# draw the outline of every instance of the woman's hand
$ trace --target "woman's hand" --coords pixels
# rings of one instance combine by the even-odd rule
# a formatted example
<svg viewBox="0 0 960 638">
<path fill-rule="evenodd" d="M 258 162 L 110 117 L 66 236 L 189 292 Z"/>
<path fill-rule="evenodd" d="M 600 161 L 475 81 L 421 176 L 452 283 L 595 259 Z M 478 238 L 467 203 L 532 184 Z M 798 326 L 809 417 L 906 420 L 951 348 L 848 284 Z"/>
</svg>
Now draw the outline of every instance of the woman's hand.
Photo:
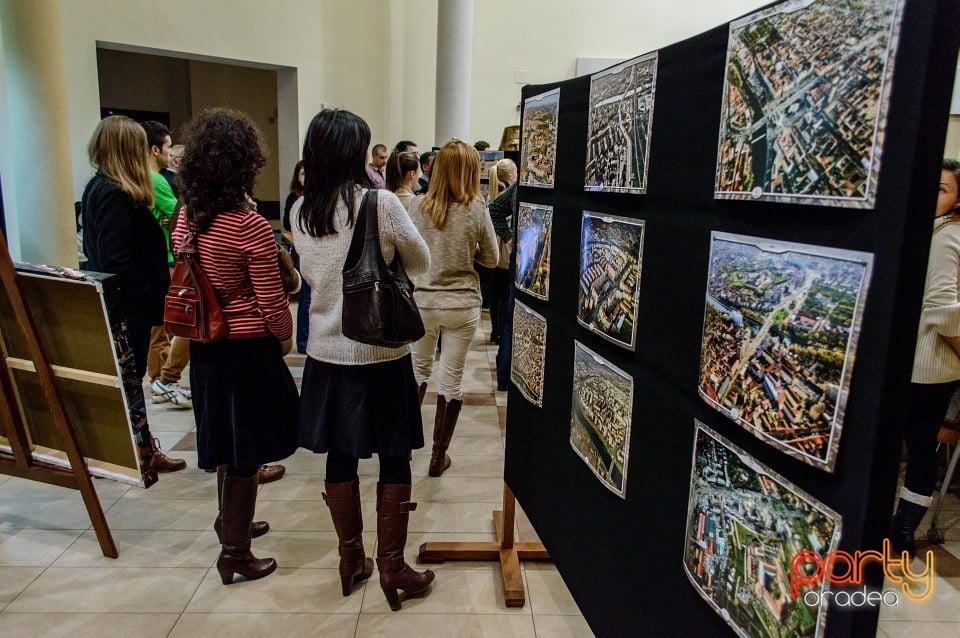
<svg viewBox="0 0 960 638">
<path fill-rule="evenodd" d="M 282 355 L 285 356 L 292 351 L 293 341 L 293 334 L 291 337 L 280 341 Z"/>
</svg>

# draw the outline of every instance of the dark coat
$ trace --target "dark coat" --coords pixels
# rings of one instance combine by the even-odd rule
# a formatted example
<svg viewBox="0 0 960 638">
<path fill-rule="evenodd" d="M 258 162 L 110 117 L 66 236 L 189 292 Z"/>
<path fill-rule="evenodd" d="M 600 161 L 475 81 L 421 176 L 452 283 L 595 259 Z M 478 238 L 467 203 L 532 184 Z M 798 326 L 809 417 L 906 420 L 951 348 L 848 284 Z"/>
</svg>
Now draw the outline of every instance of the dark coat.
<svg viewBox="0 0 960 638">
<path fill-rule="evenodd" d="M 88 259 L 87 270 L 116 274 L 119 281 L 118 309 L 130 325 L 162 325 L 164 300 L 170 281 L 165 237 L 161 228 L 147 206 L 138 203 L 98 172 L 86 186 L 82 198 L 83 240 L 84 252 Z"/>
</svg>

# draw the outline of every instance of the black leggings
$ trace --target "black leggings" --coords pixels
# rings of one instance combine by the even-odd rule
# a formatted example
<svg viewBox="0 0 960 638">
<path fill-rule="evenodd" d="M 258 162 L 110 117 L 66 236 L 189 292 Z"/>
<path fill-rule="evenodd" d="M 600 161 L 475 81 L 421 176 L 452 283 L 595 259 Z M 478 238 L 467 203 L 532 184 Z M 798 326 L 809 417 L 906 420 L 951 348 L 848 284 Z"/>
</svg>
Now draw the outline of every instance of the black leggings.
<svg viewBox="0 0 960 638">
<path fill-rule="evenodd" d="M 392 484 L 411 485 L 412 482 L 409 455 L 397 456 L 379 454 L 380 472 L 380 484 Z M 355 457 L 330 450 L 327 454 L 326 471 L 326 481 L 330 483 L 341 483 L 350 482 L 358 477 L 358 467 L 359 459 Z"/>
<path fill-rule="evenodd" d="M 910 383 L 907 423 L 904 429 L 904 435 L 908 456 L 904 487 L 917 495 L 924 496 L 932 495 L 936 483 L 937 467 L 936 450 L 939 427 L 943 421 L 953 393 L 958 386 L 958 382 L 940 384 L 926 384 Z"/>
</svg>

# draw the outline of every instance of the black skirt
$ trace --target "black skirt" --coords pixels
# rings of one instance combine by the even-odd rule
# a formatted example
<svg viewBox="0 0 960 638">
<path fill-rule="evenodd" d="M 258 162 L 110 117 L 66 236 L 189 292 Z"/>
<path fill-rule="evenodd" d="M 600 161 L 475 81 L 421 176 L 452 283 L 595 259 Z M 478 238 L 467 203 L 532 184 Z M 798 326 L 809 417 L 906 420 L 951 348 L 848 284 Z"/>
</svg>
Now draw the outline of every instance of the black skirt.
<svg viewBox="0 0 960 638">
<path fill-rule="evenodd" d="M 300 446 L 318 453 L 324 453 L 331 450 L 358 458 L 369 458 L 374 453 L 405 457 L 410 450 L 424 447 L 423 430 L 417 390 L 410 354 L 396 360 L 356 366 L 338 365 L 307 358 L 303 376 L 300 418 Z"/>
<path fill-rule="evenodd" d="M 208 343 L 190 342 L 190 376 L 197 433 L 198 464 L 201 469 L 212 469 L 222 464 L 245 470 L 257 469 L 260 465 L 288 458 L 297 449 L 297 420 L 299 399 L 295 383 L 283 358 L 279 341 L 270 337 L 255 339 L 229 339 Z"/>
</svg>

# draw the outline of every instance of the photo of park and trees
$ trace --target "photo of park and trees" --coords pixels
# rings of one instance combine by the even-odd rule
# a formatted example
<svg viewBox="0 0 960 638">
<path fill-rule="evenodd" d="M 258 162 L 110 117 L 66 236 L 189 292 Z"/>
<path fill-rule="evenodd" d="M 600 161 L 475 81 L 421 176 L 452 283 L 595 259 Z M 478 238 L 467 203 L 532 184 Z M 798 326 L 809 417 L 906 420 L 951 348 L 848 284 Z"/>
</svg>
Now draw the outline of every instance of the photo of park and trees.
<svg viewBox="0 0 960 638">
<path fill-rule="evenodd" d="M 750 199 L 864 208 L 873 208 L 885 129 L 887 105 L 903 0 L 788 0 L 731 23 L 722 107 L 715 190 L 717 198 Z"/>
<path fill-rule="evenodd" d="M 802 551 L 812 551 L 822 556 L 836 549 L 842 529 L 842 517 L 697 420 L 696 425 L 683 562 L 688 578 L 700 594 L 740 636 L 752 638 L 818 637 L 824 634 L 828 604 L 811 606 L 804 603 L 804 594 L 813 589 L 821 594 L 829 586 L 826 578 L 816 585 L 799 586 L 796 598 L 791 593 L 791 564 L 795 555 Z"/>
<path fill-rule="evenodd" d="M 628 463 L 633 401 L 633 378 L 579 342 L 575 341 L 573 380 L 573 393 L 570 436 L 571 446 L 606 487 L 624 499 Z"/>
<path fill-rule="evenodd" d="M 543 398 L 547 325 L 545 318 L 521 302 L 516 300 L 513 321 L 513 339 L 511 357 L 511 380 L 527 400 L 539 407 L 543 406 Z"/>
<path fill-rule="evenodd" d="M 583 211 L 582 219 L 578 306 L 577 317 L 580 324 L 616 344 L 632 350 L 636 348 L 636 318 L 638 310 L 644 228 L 643 220 Z"/>
<path fill-rule="evenodd" d="M 764 441 L 801 461 L 832 472 L 839 444 L 867 288 L 872 267 L 872 254 L 715 232 L 712 236 L 707 285 L 699 382 L 699 392 L 706 402 Z"/>
<path fill-rule="evenodd" d="M 516 235 L 517 239 L 515 281 L 517 288 L 539 299 L 549 300 L 550 261 L 553 207 L 520 202 L 517 215 Z"/>
<path fill-rule="evenodd" d="M 556 89 L 528 98 L 524 101 L 520 155 L 519 180 L 520 185 L 543 188 L 553 188 L 555 179 L 560 88 Z"/>
<path fill-rule="evenodd" d="M 591 76 L 588 122 L 587 151 L 585 169 L 585 190 L 627 193 L 646 193 L 651 128 L 653 115 L 658 55 L 654 52 L 630 60 Z"/>
</svg>

